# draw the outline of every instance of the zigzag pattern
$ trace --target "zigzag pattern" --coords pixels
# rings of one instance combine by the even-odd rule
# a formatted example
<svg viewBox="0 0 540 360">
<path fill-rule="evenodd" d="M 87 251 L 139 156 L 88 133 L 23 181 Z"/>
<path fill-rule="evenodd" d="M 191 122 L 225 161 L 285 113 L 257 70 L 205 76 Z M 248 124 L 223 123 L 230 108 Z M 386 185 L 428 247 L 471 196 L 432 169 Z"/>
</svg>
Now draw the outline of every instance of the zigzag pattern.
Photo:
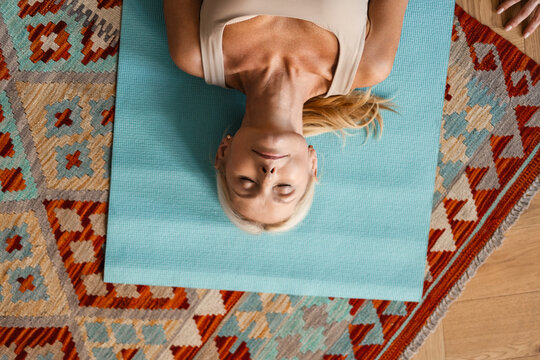
<svg viewBox="0 0 540 360">
<path fill-rule="evenodd" d="M 538 149 L 540 141 L 540 67 L 500 37 L 456 6 L 440 140 L 440 146 L 424 284 L 424 299 L 419 303 L 380 300 L 315 297 L 205 289 L 103 283 L 103 262 L 114 115 L 115 80 L 121 8 L 120 0 L 22 0 L 0 2 L 0 358 L 141 359 L 397 359 L 421 330 L 432 313 L 479 252 L 540 172 Z"/>
</svg>

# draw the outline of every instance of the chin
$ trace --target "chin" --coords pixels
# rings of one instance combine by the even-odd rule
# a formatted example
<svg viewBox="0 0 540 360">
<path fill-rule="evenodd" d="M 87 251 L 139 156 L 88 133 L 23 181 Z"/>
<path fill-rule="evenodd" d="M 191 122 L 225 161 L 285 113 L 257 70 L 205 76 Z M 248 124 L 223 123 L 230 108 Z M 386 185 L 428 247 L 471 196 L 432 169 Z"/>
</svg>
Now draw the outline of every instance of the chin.
<svg viewBox="0 0 540 360">
<path fill-rule="evenodd" d="M 307 143 L 305 139 L 302 135 L 291 131 L 286 132 L 267 132 L 258 137 L 254 143 L 259 145 L 264 148 L 277 150 L 281 148 L 284 149 L 297 146 L 302 145 Z"/>
</svg>

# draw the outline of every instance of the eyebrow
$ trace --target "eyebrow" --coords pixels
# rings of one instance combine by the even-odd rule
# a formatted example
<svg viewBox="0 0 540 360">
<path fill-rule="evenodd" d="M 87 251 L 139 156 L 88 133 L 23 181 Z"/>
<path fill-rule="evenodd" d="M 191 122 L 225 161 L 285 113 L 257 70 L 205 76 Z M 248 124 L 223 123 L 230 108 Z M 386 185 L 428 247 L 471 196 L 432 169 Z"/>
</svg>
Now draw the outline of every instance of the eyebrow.
<svg viewBox="0 0 540 360">
<path fill-rule="evenodd" d="M 273 197 L 274 201 L 281 203 L 285 203 L 284 204 L 292 202 L 295 198 L 296 197 L 291 197 L 287 200 L 283 200 L 281 197 L 277 197 L 277 199 Z M 233 192 L 239 197 L 244 198 L 252 198 L 256 196 L 254 194 L 250 195 L 242 195 L 237 192 L 233 188 Z"/>
</svg>

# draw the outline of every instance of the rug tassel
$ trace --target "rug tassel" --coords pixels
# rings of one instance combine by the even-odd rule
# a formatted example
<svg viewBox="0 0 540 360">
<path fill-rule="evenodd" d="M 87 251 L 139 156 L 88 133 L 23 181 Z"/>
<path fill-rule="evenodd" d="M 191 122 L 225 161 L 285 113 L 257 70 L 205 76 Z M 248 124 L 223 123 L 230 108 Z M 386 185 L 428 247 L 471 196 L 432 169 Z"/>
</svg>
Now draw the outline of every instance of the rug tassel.
<svg viewBox="0 0 540 360">
<path fill-rule="evenodd" d="M 504 234 L 515 222 L 520 216 L 529 206 L 531 201 L 536 193 L 540 188 L 540 175 L 533 182 L 521 198 L 512 209 L 508 215 L 483 248 L 476 256 L 467 270 L 455 284 L 444 299 L 439 304 L 436 309 L 430 316 L 426 324 L 411 343 L 407 347 L 400 356 L 399 360 L 408 360 L 415 354 L 416 354 L 430 333 L 434 332 L 439 322 L 444 316 L 452 302 L 458 298 L 462 292 L 467 282 L 473 277 L 477 270 L 491 254 L 495 249 L 501 246 L 504 239 Z"/>
</svg>

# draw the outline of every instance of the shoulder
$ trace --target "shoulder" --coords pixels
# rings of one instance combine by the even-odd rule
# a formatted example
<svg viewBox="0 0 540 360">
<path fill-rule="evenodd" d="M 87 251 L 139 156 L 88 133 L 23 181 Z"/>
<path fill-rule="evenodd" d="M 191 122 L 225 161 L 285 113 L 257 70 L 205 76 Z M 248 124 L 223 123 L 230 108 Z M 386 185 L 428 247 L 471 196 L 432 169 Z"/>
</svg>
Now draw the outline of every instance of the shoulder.
<svg viewBox="0 0 540 360">
<path fill-rule="evenodd" d="M 392 69 L 395 55 L 387 51 L 381 51 L 380 47 L 373 43 L 373 37 L 371 24 L 368 18 L 367 23 L 367 34 L 362 55 L 353 83 L 353 89 L 357 88 L 373 86 L 385 80 L 389 75 Z"/>
<path fill-rule="evenodd" d="M 400 41 L 404 17 L 408 0 L 379 0 L 377 1 L 370 1 L 367 16 L 367 24 L 368 28 L 362 55 L 353 84 L 354 88 L 372 86 L 381 82 L 387 78 L 391 72 Z"/>
<path fill-rule="evenodd" d="M 352 89 L 373 86 L 385 80 L 392 71 L 394 57 L 388 56 L 385 58 L 372 59 L 363 57 L 358 67 L 352 87 Z"/>
<path fill-rule="evenodd" d="M 185 72 L 189 74 L 197 77 L 204 78 L 204 74 L 202 64 L 202 60 L 200 52 L 200 48 L 195 49 L 189 49 L 185 51 L 177 52 L 172 58 L 176 66 Z"/>
<path fill-rule="evenodd" d="M 163 7 L 167 36 L 168 46 L 171 58 L 178 68 L 193 76 L 204 77 L 201 54 L 199 28 L 200 24 L 199 19 L 202 0 L 163 0 Z"/>
</svg>

